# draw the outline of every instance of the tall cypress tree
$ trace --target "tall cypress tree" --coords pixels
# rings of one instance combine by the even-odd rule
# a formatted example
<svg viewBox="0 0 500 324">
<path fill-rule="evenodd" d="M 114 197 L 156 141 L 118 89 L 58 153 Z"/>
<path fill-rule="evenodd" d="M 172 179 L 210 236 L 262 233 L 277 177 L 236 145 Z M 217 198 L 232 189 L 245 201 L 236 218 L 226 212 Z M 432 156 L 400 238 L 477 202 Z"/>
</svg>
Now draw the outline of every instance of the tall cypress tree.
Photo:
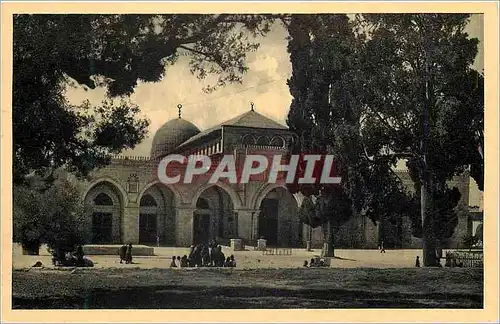
<svg viewBox="0 0 500 324">
<path fill-rule="evenodd" d="M 352 216 L 360 216 L 363 208 L 364 191 L 361 170 L 365 167 L 360 146 L 360 120 L 361 106 L 356 95 L 356 89 L 359 85 L 359 71 L 357 67 L 357 44 L 360 40 L 356 36 L 352 24 L 346 15 L 292 15 L 289 27 L 290 38 L 288 48 L 292 64 L 293 73 L 288 83 L 293 97 L 287 121 L 290 128 L 300 136 L 296 151 L 320 154 L 333 154 L 338 160 L 338 173 L 343 177 L 343 183 L 339 186 L 308 185 L 292 186 L 291 191 L 299 191 L 306 195 L 317 194 L 316 207 L 317 219 L 321 219 L 325 231 L 326 255 L 333 255 L 333 234 L 338 227 Z M 352 243 L 356 245 L 362 244 L 363 239 L 361 235 Z M 354 228 L 353 232 L 360 233 L 360 229 Z"/>
</svg>

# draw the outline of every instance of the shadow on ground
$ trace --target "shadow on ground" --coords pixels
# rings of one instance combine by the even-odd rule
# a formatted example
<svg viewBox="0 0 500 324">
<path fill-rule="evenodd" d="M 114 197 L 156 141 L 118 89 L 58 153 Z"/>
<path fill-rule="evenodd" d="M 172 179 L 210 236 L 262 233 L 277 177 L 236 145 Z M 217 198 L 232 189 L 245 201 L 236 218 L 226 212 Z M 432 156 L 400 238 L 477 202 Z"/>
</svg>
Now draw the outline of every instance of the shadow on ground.
<svg viewBox="0 0 500 324">
<path fill-rule="evenodd" d="M 340 260 L 353 261 L 358 261 L 354 259 L 353 259 L 338 257 L 334 257 L 334 259 Z"/>
<path fill-rule="evenodd" d="M 265 309 L 276 308 L 482 308 L 482 296 L 475 295 L 434 293 L 424 294 L 373 292 L 359 290 L 337 289 L 326 290 L 280 289 L 252 287 L 216 287 L 212 288 L 192 286 L 161 285 L 116 289 L 94 289 L 75 296 L 32 298 L 13 298 L 13 309 L 129 309 L 133 308 L 146 309 L 229 309 L 256 308 Z"/>
<path fill-rule="evenodd" d="M 20 309 L 232 309 L 257 308 L 264 309 L 299 308 L 483 308 L 484 275 L 482 269 L 440 268 L 433 269 L 423 268 L 389 269 L 357 268 L 342 269 L 334 268 L 256 269 L 210 268 L 184 269 L 151 269 L 127 268 L 58 270 L 34 268 L 12 272 L 13 308 Z"/>
</svg>

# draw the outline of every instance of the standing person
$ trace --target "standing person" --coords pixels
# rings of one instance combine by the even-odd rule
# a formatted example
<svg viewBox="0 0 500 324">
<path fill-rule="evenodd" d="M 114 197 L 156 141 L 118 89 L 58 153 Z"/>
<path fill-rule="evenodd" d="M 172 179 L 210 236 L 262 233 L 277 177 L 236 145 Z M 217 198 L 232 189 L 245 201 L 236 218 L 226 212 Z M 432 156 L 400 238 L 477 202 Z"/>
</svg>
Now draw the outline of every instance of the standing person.
<svg viewBox="0 0 500 324">
<path fill-rule="evenodd" d="M 384 246 L 384 242 L 382 239 L 380 246 L 380 253 L 386 253 Z"/>
<path fill-rule="evenodd" d="M 176 259 L 175 263 L 176 261 L 176 265 L 179 269 L 181 266 L 181 257 L 179 256 L 178 255 Z"/>
<path fill-rule="evenodd" d="M 129 244 L 126 251 L 126 264 L 131 264 L 132 262 L 132 245 L 130 242 Z"/>
<path fill-rule="evenodd" d="M 415 267 L 420 267 L 420 263 L 419 256 L 416 257 Z"/>
<path fill-rule="evenodd" d="M 119 251 L 120 260 L 120 264 L 124 262 L 122 261 L 126 261 L 127 246 L 126 245 L 122 245 L 122 246 Z"/>
</svg>

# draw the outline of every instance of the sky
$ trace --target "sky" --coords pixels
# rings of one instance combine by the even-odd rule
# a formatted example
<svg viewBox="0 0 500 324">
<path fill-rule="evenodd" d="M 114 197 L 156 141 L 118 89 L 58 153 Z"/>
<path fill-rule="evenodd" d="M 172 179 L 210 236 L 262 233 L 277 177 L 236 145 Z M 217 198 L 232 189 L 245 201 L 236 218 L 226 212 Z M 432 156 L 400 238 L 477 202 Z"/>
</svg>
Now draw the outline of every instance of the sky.
<svg viewBox="0 0 500 324">
<path fill-rule="evenodd" d="M 150 120 L 148 137 L 134 149 L 124 152 L 123 155 L 149 156 L 152 139 L 156 131 L 166 122 L 178 116 L 177 104 L 182 104 L 182 117 L 194 123 L 201 131 L 250 110 L 252 101 L 256 111 L 286 125 L 286 118 L 292 98 L 286 82 L 291 75 L 291 65 L 287 51 L 287 32 L 281 24 L 275 24 L 269 34 L 265 37 L 259 38 L 260 47 L 256 52 L 252 52 L 247 55 L 247 62 L 249 69 L 243 80 L 242 84 L 231 84 L 210 94 L 205 94 L 202 89 L 207 83 L 197 79 L 189 70 L 188 57 L 180 57 L 175 65 L 169 66 L 163 79 L 157 83 L 142 83 L 137 86 L 134 93 L 129 99 L 140 107 L 142 115 Z M 80 104 L 83 100 L 88 100 L 95 105 L 100 104 L 105 98 L 105 89 L 99 88 L 92 90 L 86 89 L 82 86 L 67 88 L 66 96 L 72 104 Z M 484 62 L 483 29 L 483 15 L 472 15 L 467 31 L 470 37 L 479 38 L 479 52 L 474 63 L 475 69 L 482 71 Z M 403 164 L 397 168 L 403 168 Z"/>
</svg>

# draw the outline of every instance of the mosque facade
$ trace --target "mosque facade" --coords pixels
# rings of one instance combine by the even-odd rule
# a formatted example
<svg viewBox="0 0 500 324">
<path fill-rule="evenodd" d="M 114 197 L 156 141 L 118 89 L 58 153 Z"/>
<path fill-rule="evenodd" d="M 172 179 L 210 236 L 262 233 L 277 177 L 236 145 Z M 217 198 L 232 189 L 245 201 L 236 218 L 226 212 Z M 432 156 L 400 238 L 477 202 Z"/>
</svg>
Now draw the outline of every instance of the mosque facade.
<svg viewBox="0 0 500 324">
<path fill-rule="evenodd" d="M 225 122 L 200 132 L 196 125 L 182 118 L 179 110 L 179 117 L 165 123 L 154 135 L 150 157 L 127 156 L 115 156 L 109 165 L 94 171 L 87 181 L 77 183 L 81 190 L 86 212 L 85 225 L 86 241 L 96 244 L 115 244 L 128 243 L 161 246 L 185 246 L 215 239 L 223 244 L 233 238 L 241 238 L 246 244 L 255 245 L 257 238 L 266 238 L 268 246 L 297 247 L 305 246 L 306 241 L 311 240 L 314 246 L 321 246 L 323 239 L 322 228 L 311 229 L 299 221 L 298 210 L 303 198 L 298 194 L 292 195 L 283 183 L 269 183 L 263 179 L 236 184 L 220 181 L 214 184 L 203 182 L 164 184 L 159 181 L 155 172 L 160 158 L 168 154 L 197 155 L 206 155 L 214 159 L 229 154 L 233 155 L 237 165 L 249 154 L 285 154 L 289 152 L 291 142 L 295 135 L 285 126 L 251 109 Z M 353 230 L 361 232 L 362 248 L 376 248 L 381 238 L 380 227 L 364 217 L 344 224 L 335 235 L 337 247 L 348 247 Z M 471 220 L 468 210 L 469 175 L 463 175 L 452 180 L 462 194 L 459 210 L 459 222 L 454 237 L 448 245 L 455 248 L 464 234 L 471 231 Z M 411 222 L 403 217 L 400 224 L 395 225 L 400 247 L 419 247 L 420 243 L 411 236 Z M 412 187 L 411 181 L 404 171 L 399 173 L 408 188 Z"/>
</svg>

